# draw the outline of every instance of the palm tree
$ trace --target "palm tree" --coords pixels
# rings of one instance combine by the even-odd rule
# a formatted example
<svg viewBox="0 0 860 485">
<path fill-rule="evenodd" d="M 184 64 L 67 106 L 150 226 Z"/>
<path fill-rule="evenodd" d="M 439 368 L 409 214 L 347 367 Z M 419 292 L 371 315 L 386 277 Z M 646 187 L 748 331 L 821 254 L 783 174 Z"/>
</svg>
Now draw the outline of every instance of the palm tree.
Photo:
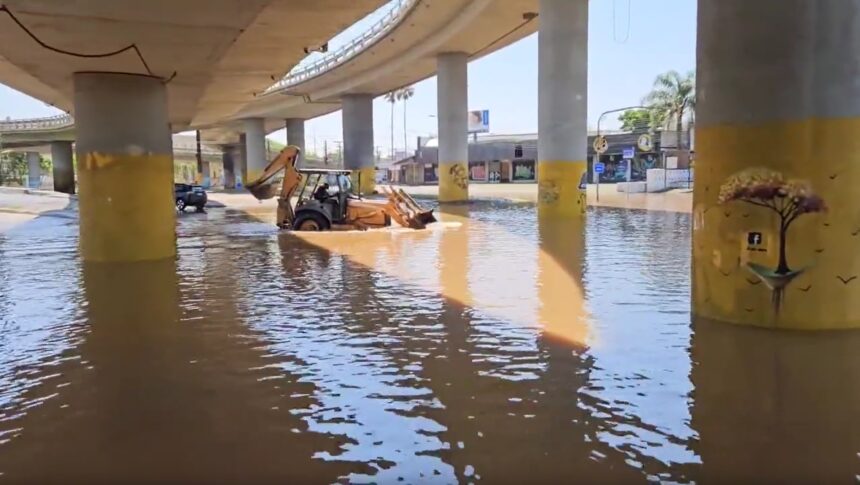
<svg viewBox="0 0 860 485">
<path fill-rule="evenodd" d="M 391 121 L 390 125 L 391 135 L 391 143 L 390 154 L 393 162 L 394 156 L 394 106 L 397 99 L 397 91 L 390 91 L 384 95 L 384 99 L 391 104 Z"/>
<path fill-rule="evenodd" d="M 414 96 L 415 91 L 413 86 L 407 86 L 402 88 L 397 91 L 397 98 L 403 101 L 404 105 L 403 110 L 404 141 L 404 152 L 406 152 L 408 144 L 407 137 L 407 121 L 406 104 L 407 100 Z"/>
<path fill-rule="evenodd" d="M 682 151 L 684 142 L 681 135 L 685 116 L 694 117 L 695 103 L 695 73 L 691 71 L 684 76 L 673 70 L 657 76 L 652 91 L 644 98 L 643 103 L 652 109 L 652 119 L 667 125 L 674 120 L 678 139 L 678 149 Z"/>
</svg>

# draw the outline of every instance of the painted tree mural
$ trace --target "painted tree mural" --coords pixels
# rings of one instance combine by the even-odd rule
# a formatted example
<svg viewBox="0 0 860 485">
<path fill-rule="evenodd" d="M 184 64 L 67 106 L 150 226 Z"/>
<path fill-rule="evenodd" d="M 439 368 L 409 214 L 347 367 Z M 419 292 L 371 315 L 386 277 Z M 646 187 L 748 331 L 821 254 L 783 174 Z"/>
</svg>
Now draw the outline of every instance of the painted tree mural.
<svg viewBox="0 0 860 485">
<path fill-rule="evenodd" d="M 804 214 L 827 212 L 827 207 L 823 199 L 814 193 L 811 186 L 807 181 L 786 179 L 781 173 L 766 168 L 754 168 L 739 172 L 728 179 L 721 187 L 718 202 L 722 204 L 739 201 L 773 211 L 779 218 L 778 266 L 774 271 L 749 262 L 748 267 L 766 283 L 774 293 L 773 298 L 775 308 L 778 312 L 785 286 L 804 270 L 794 270 L 789 266 L 787 251 L 787 234 L 792 223 Z"/>
</svg>

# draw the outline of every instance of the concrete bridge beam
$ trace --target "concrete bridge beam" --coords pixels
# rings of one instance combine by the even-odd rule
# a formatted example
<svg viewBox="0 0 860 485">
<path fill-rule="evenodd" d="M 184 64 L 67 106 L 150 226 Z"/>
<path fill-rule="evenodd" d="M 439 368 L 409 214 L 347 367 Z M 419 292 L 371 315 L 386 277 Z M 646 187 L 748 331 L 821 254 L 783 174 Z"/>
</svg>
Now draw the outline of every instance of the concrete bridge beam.
<svg viewBox="0 0 860 485">
<path fill-rule="evenodd" d="M 860 42 L 860 0 L 810 2 L 803 0 L 699 0 L 696 152 L 693 245 L 693 314 L 718 321 L 783 329 L 831 329 L 860 328 L 860 252 L 857 247 L 860 219 L 860 202 L 855 191 L 860 182 L 860 85 L 855 74 L 860 71 L 860 57 L 850 47 Z"/>
<path fill-rule="evenodd" d="M 374 137 L 373 130 L 373 96 L 369 94 L 349 94 L 342 97 L 343 115 L 344 168 L 353 171 L 353 185 L 363 194 L 371 194 L 375 189 Z"/>
<path fill-rule="evenodd" d="M 162 79 L 148 76 L 113 73 L 82 72 L 74 74 L 74 99 L 77 135 L 76 148 L 79 177 L 80 250 L 84 261 L 117 262 L 152 260 L 175 257 L 175 212 L 173 200 L 173 164 L 172 141 L 168 118 L 166 90 Z"/>
<path fill-rule="evenodd" d="M 55 141 L 51 143 L 51 153 L 53 176 L 53 183 L 54 191 L 70 194 L 75 194 L 75 180 L 73 164 L 72 142 L 66 141 Z"/>
<path fill-rule="evenodd" d="M 587 140 L 588 5 L 588 0 L 540 0 L 539 53 L 538 124 L 539 138 L 537 174 L 539 185 L 539 213 L 542 217 L 584 219 L 586 204 L 585 188 L 581 183 L 586 172 Z"/>
<path fill-rule="evenodd" d="M 468 112 L 467 69 L 468 57 L 465 52 L 441 53 L 437 59 L 438 66 L 437 89 L 437 101 L 439 144 L 438 152 L 439 186 L 439 202 L 456 202 L 468 200 Z"/>
<path fill-rule="evenodd" d="M 222 149 L 222 162 L 224 174 L 224 189 L 234 189 L 236 186 L 235 157 L 235 149 L 231 146 L 224 146 Z"/>
</svg>

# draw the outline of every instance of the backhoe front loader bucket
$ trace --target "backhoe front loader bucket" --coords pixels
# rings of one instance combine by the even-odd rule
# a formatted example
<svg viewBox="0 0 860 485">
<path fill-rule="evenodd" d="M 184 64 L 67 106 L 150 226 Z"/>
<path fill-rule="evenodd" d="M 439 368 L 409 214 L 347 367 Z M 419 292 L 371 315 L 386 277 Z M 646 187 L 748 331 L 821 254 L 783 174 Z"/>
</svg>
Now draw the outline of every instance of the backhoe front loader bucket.
<svg viewBox="0 0 860 485">
<path fill-rule="evenodd" d="M 419 205 L 416 201 L 402 190 L 396 190 L 391 187 L 383 187 L 383 191 L 387 196 L 389 200 L 389 206 L 393 214 L 389 215 L 400 224 L 413 229 L 423 229 L 428 224 L 436 221 L 431 209 L 425 209 Z"/>
<path fill-rule="evenodd" d="M 415 211 L 415 216 L 420 223 L 425 226 L 430 223 L 437 222 L 432 209 L 425 209 L 417 203 L 418 202 L 402 189 L 399 189 L 399 194 L 406 202 L 412 206 Z"/>
</svg>

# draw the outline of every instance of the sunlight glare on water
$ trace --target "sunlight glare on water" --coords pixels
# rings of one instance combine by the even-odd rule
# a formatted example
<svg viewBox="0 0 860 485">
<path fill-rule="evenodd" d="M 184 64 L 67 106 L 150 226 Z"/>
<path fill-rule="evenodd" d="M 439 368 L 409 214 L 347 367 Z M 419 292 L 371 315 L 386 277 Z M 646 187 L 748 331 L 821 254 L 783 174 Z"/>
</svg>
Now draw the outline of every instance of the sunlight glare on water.
<svg viewBox="0 0 860 485">
<path fill-rule="evenodd" d="M 592 207 L 585 232 L 538 220 L 532 205 L 478 203 L 442 210 L 442 223 L 427 231 L 297 234 L 278 232 L 271 224 L 272 214 L 260 211 L 262 222 L 237 211 L 220 209 L 179 217 L 177 261 L 130 264 L 92 264 L 79 261 L 75 220 L 45 216 L 0 234 L 0 481 L 105 481 L 131 477 L 144 481 L 255 481 L 291 479 L 304 482 L 519 482 L 572 478 L 582 481 L 703 481 L 757 476 L 790 481 L 827 478 L 848 483 L 858 472 L 860 425 L 853 416 L 859 407 L 857 333 L 780 334 L 689 320 L 690 215 Z"/>
</svg>

